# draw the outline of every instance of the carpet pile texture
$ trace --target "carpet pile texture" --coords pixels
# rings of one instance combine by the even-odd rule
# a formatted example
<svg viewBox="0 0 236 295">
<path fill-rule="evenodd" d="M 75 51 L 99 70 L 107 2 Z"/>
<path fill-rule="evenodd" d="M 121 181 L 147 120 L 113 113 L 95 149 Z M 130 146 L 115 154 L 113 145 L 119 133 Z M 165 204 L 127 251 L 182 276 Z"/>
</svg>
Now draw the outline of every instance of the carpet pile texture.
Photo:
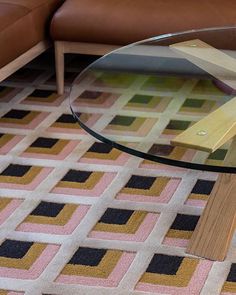
<svg viewBox="0 0 236 295">
<path fill-rule="evenodd" d="M 97 141 L 79 127 L 70 112 L 68 99 L 69 85 L 85 65 L 92 61 L 92 57 L 72 56 L 67 59 L 66 76 L 67 93 L 59 97 L 55 92 L 55 79 L 51 54 L 45 54 L 16 73 L 0 84 L 0 295 L 129 295 L 161 294 L 184 295 L 225 295 L 236 294 L 236 239 L 234 238 L 225 262 L 216 262 L 186 255 L 185 250 L 192 233 L 217 178 L 218 174 L 170 167 L 144 160 L 121 152 L 103 143 Z M 157 153 L 173 153 L 173 158 L 184 159 L 194 157 L 180 149 L 150 143 L 150 147 Z M 197 109 L 201 112 L 210 110 L 213 106 L 212 102 L 194 103 L 197 93 L 187 100 L 183 111 Z M 100 107 L 107 108 L 117 97 L 103 94 L 100 98 Z M 183 125 L 171 122 L 164 131 L 170 135 L 181 129 Z M 101 92 L 101 85 L 90 86 L 86 84 L 84 98 L 91 96 L 91 91 Z M 225 154 L 222 150 L 206 161 L 222 161 Z M 127 108 L 142 101 L 137 91 Z M 211 96 L 217 96 L 213 85 L 204 85 Z M 90 120 L 96 120 L 96 102 L 93 111 L 90 115 Z M 145 85 L 150 88 L 153 82 L 150 78 Z M 144 98 L 143 104 L 155 103 Z M 127 139 L 134 144 L 131 133 Z M 118 91 L 125 91 L 130 85 L 124 85 L 124 89 Z"/>
</svg>

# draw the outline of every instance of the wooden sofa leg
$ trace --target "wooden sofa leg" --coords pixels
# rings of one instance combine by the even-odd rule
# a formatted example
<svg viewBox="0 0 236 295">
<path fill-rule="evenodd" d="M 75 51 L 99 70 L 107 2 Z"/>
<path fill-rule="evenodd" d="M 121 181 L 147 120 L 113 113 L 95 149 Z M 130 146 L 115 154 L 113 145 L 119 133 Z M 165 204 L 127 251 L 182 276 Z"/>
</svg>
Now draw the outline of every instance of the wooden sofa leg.
<svg viewBox="0 0 236 295">
<path fill-rule="evenodd" d="M 57 89 L 58 94 L 60 95 L 64 94 L 64 43 L 59 41 L 56 41 L 55 44 L 55 55 L 56 71 Z"/>
</svg>

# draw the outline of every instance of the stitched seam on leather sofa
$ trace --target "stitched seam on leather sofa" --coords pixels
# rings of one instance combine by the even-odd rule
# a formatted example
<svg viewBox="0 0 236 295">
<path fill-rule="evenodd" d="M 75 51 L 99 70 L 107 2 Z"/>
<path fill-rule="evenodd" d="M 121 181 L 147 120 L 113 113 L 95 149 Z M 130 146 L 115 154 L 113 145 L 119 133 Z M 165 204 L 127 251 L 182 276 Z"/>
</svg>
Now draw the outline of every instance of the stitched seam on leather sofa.
<svg viewBox="0 0 236 295">
<path fill-rule="evenodd" d="M 27 10 L 26 12 L 25 10 L 25 14 L 21 16 L 14 21 L 5 26 L 4 28 L 0 30 L 0 32 L 2 32 L 6 29 L 15 24 L 20 20 L 26 16 L 30 13 L 31 13 L 31 9 L 30 11 L 29 9 L 25 7 L 24 8 L 28 9 Z M 10 3 L 11 4 L 5 3 L 0 3 L 1 4 L 6 4 L 7 6 L 9 5 L 17 7 L 22 7 L 24 6 L 19 5 Z"/>
<path fill-rule="evenodd" d="M 49 2 L 44 2 L 44 4 L 38 6 L 32 9 L 26 7 L 26 6 L 15 4 L 9 3 L 11 4 L 6 3 L 7 2 L 0 3 L 1 4 L 5 4 L 5 3 L 8 5 L 12 5 L 25 8 L 28 10 L 25 14 L 17 19 L 13 22 L 3 28 L 0 32 L 2 32 L 10 27 L 15 24 L 23 18 L 30 14 L 38 9 L 39 9 L 44 6 L 45 6 L 45 3 L 47 3 L 46 6 L 49 6 L 52 2 L 52 0 Z"/>
<path fill-rule="evenodd" d="M 28 10 L 29 10 L 29 12 L 33 11 L 45 5 L 46 3 L 46 5 L 50 5 L 53 1 L 54 0 L 45 0 L 44 2 L 39 5 L 34 7 L 35 8 L 30 8 L 22 4 L 11 3 L 2 1 L 0 1 L 0 4 L 13 5 L 25 8 Z M 59 0 L 59 2 L 63 3 L 64 2 L 63 0 Z"/>
</svg>

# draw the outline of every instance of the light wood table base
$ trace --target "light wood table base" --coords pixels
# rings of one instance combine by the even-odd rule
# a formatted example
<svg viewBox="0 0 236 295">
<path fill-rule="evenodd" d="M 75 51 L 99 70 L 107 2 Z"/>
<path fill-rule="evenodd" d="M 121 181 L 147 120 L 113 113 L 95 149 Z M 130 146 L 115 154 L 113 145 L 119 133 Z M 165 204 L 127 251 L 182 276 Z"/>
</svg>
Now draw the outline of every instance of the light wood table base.
<svg viewBox="0 0 236 295">
<path fill-rule="evenodd" d="M 226 256 L 236 225 L 236 174 L 220 174 L 201 217 L 194 231 L 187 249 L 187 253 L 207 258 L 213 260 L 224 260 Z M 230 167 L 236 167 L 236 96 L 217 109 L 174 138 L 171 142 L 172 144 L 207 151 L 211 153 L 233 138 L 231 145 L 224 161 L 224 165 Z M 236 59 L 200 40 L 196 39 L 170 45 L 170 48 L 179 53 L 188 60 L 213 76 L 232 89 L 236 90 Z"/>
<path fill-rule="evenodd" d="M 236 224 L 236 174 L 220 174 L 211 194 L 208 202 L 200 218 L 196 228 L 194 231 L 187 249 L 187 253 L 207 258 L 208 259 L 221 261 L 225 259 L 231 241 L 233 236 Z"/>
</svg>

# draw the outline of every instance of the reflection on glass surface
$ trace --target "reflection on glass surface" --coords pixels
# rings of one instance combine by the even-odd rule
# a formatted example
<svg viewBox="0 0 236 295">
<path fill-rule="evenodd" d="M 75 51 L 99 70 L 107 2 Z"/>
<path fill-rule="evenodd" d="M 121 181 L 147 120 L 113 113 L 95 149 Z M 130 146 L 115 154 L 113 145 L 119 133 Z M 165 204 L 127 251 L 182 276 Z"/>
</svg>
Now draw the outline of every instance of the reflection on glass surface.
<svg viewBox="0 0 236 295">
<path fill-rule="evenodd" d="M 74 83 L 70 97 L 70 103 L 73 114 L 82 126 L 95 137 L 125 151 L 144 158 L 143 164 L 151 164 L 150 160 L 189 168 L 217 171 L 236 172 L 235 163 L 224 161 L 232 142 L 232 138 L 222 146 L 212 153 L 179 146 L 173 146 L 170 141 L 198 121 L 210 114 L 235 96 L 234 89 L 213 76 L 205 69 L 210 67 L 204 60 L 204 69 L 170 47 L 171 44 L 198 39 L 221 51 L 236 60 L 236 28 L 222 28 L 211 30 L 195 31 L 151 39 L 124 47 L 97 60 L 84 71 Z M 216 73 L 217 77 L 227 75 L 227 79 L 236 84 L 235 73 L 213 63 L 210 70 Z"/>
</svg>

